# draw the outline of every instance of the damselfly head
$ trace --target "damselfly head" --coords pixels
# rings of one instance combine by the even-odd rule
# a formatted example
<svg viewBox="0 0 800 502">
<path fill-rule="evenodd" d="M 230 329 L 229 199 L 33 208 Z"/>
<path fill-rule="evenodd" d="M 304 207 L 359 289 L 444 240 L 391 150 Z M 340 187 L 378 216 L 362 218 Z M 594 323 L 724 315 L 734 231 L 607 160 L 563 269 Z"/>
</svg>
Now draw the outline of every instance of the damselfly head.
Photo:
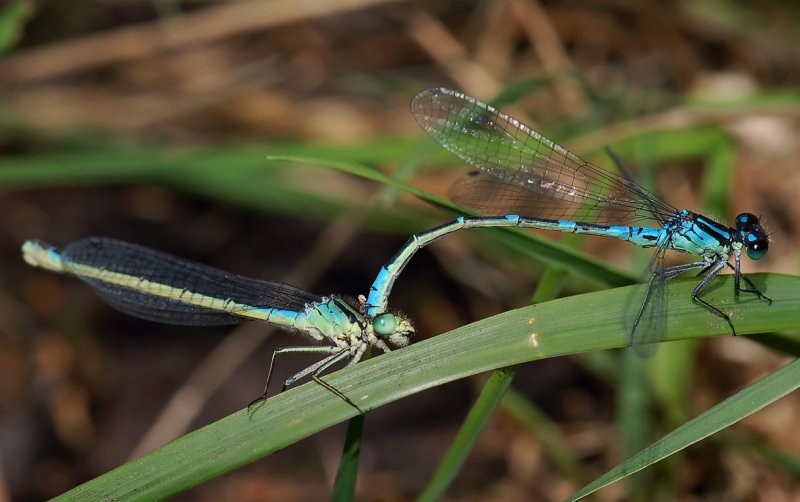
<svg viewBox="0 0 800 502">
<path fill-rule="evenodd" d="M 768 253 L 769 240 L 768 235 L 760 223 L 758 217 L 750 213 L 742 213 L 736 217 L 736 228 L 739 238 L 745 247 L 746 253 L 750 259 L 758 260 L 764 257 Z"/>
<path fill-rule="evenodd" d="M 415 332 L 412 322 L 405 315 L 398 313 L 386 312 L 376 316 L 372 321 L 372 328 L 377 337 L 385 341 L 393 348 L 400 348 L 408 345 Z"/>
</svg>

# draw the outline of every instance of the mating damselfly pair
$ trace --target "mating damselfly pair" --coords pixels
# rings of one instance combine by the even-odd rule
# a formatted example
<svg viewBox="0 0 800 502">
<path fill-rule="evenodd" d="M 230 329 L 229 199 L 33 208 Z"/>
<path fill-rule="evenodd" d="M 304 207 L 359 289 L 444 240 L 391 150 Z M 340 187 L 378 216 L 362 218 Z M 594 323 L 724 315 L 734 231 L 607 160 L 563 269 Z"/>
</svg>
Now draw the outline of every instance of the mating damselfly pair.
<svg viewBox="0 0 800 502">
<path fill-rule="evenodd" d="M 735 272 L 734 291 L 751 293 L 771 303 L 740 270 L 742 251 L 757 261 L 768 252 L 768 238 L 757 217 L 749 213 L 740 214 L 731 228 L 694 212 L 673 208 L 626 176 L 617 176 L 590 164 L 500 111 L 457 91 L 435 87 L 419 93 L 412 101 L 411 110 L 419 125 L 447 149 L 479 170 L 459 179 L 450 192 L 454 201 L 487 216 L 462 216 L 449 223 L 414 235 L 379 272 L 366 297 L 354 301 L 337 295 L 319 296 L 289 285 L 238 276 L 137 245 L 104 238 L 91 238 L 78 241 L 61 250 L 32 240 L 23 245 L 24 257 L 29 264 L 82 278 L 111 305 L 134 316 L 172 324 L 209 325 L 259 320 L 306 334 L 324 345 L 280 348 L 272 356 L 267 385 L 278 353 L 320 353 L 326 357 L 285 380 L 283 388 L 308 375 L 347 401 L 345 396 L 319 379 L 321 373 L 338 363 L 356 364 L 372 345 L 385 351 L 406 346 L 415 332 L 409 318 L 388 310 L 388 298 L 396 279 L 417 251 L 437 239 L 461 229 L 483 227 L 509 227 L 532 228 L 612 237 L 655 250 L 646 279 L 625 328 L 633 341 L 658 342 L 663 330 L 663 298 L 667 280 L 688 271 L 699 270 L 701 278 L 691 294 L 692 299 L 726 321 L 735 335 L 735 326 L 728 315 L 699 296 L 706 285 L 727 266 Z M 662 259 L 667 249 L 699 256 L 698 261 L 664 268 Z M 648 220 L 655 224 L 651 227 L 639 226 Z"/>
</svg>

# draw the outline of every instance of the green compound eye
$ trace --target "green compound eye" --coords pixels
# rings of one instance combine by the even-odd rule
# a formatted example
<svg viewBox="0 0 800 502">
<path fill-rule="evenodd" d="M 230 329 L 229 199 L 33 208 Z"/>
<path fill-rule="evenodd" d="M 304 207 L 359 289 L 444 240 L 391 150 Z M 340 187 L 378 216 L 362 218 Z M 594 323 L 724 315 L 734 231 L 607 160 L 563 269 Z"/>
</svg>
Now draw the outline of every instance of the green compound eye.
<svg viewBox="0 0 800 502">
<path fill-rule="evenodd" d="M 767 242 L 760 242 L 752 245 L 749 245 L 746 249 L 746 253 L 750 259 L 755 260 L 759 260 L 763 258 L 767 254 L 768 248 Z"/>
<path fill-rule="evenodd" d="M 762 258 L 767 254 L 769 241 L 768 238 L 758 234 L 748 233 L 745 237 L 745 241 L 746 253 L 749 258 L 754 260 L 758 260 Z"/>
<path fill-rule="evenodd" d="M 397 327 L 397 319 L 394 314 L 388 313 L 384 313 L 373 319 L 372 323 L 374 332 L 380 336 L 388 336 L 394 333 L 394 331 Z"/>
</svg>

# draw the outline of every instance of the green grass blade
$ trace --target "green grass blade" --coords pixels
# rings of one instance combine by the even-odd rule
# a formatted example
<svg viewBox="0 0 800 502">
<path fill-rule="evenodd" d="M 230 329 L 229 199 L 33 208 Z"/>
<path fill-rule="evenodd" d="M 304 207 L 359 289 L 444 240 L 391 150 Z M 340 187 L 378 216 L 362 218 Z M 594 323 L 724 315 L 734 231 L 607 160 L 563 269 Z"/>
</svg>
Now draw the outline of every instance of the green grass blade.
<svg viewBox="0 0 800 502">
<path fill-rule="evenodd" d="M 697 362 L 696 358 L 697 344 L 695 340 L 685 340 L 666 345 L 660 348 L 652 359 L 648 369 L 651 390 L 653 398 L 659 405 L 659 415 L 662 415 L 670 428 L 685 421 L 690 417 L 689 400 Z"/>
<path fill-rule="evenodd" d="M 702 185 L 704 207 L 713 214 L 729 214 L 731 194 L 736 193 L 732 188 L 735 170 L 736 154 L 734 143 L 729 137 L 722 137 L 706 154 L 706 160 Z"/>
<path fill-rule="evenodd" d="M 364 415 L 356 415 L 348 421 L 348 426 L 340 462 L 333 489 L 332 500 L 336 502 L 345 502 L 354 500 L 355 496 L 355 491 L 358 475 L 358 469 L 364 425 Z"/>
<path fill-rule="evenodd" d="M 6 53 L 14 46 L 21 36 L 25 23 L 32 14 L 33 7 L 27 0 L 12 0 L 0 9 L 0 54 Z"/>
<path fill-rule="evenodd" d="M 625 455 L 638 451 L 647 444 L 652 432 L 652 422 L 649 418 L 649 411 L 651 404 L 651 394 L 648 387 L 647 376 L 648 361 L 634 351 L 628 350 L 619 354 L 620 358 L 619 362 L 622 370 L 618 375 L 621 380 L 617 382 L 617 420 L 622 450 Z M 644 476 L 637 476 L 632 479 L 629 495 L 632 500 L 644 500 L 649 480 Z"/>
<path fill-rule="evenodd" d="M 626 287 L 564 298 L 507 312 L 420 342 L 405 349 L 377 357 L 326 376 L 326 382 L 345 393 L 362 409 L 369 410 L 431 387 L 493 369 L 554 356 L 627 346 L 628 338 L 622 329 L 621 307 L 633 289 Z M 61 496 L 58 500 L 93 500 L 108 499 L 149 500 L 166 498 L 258 459 L 355 415 L 354 409 L 325 389 L 312 383 L 303 385 L 269 399 L 250 413 L 243 410 L 180 438 L 144 456 L 84 484 Z M 800 278 L 774 274 L 754 274 L 749 277 L 775 300 L 771 306 L 745 296 L 738 301 L 731 295 L 733 279 L 730 275 L 716 281 L 705 298 L 731 314 L 740 334 L 800 329 Z M 689 295 L 697 281 L 690 279 L 672 281 L 669 291 L 669 317 L 665 340 L 708 337 L 729 334 L 726 323 L 692 302 Z"/>
<path fill-rule="evenodd" d="M 460 471 L 473 447 L 488 423 L 519 370 L 519 364 L 494 371 L 482 390 L 463 425 L 438 466 L 429 483 L 418 500 L 427 502 L 437 500 L 441 497 Z"/>
<path fill-rule="evenodd" d="M 647 467 L 741 420 L 800 387 L 800 358 L 781 368 L 681 426 L 660 440 L 654 443 L 585 487 L 568 500 L 575 501 Z"/>
</svg>

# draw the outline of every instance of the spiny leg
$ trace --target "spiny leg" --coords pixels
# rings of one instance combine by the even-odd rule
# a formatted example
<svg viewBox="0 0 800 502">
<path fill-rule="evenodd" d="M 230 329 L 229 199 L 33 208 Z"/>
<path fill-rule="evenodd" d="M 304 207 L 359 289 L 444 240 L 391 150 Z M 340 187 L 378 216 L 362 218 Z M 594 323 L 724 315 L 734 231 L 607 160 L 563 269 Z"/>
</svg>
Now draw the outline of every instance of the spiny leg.
<svg viewBox="0 0 800 502">
<path fill-rule="evenodd" d="M 694 288 L 691 293 L 693 299 L 721 317 L 727 322 L 731 329 L 733 335 L 736 336 L 736 330 L 729 316 L 717 307 L 711 304 L 705 300 L 699 297 L 699 294 L 718 273 L 724 268 L 728 261 L 719 260 L 709 271 L 705 277 Z"/>
<path fill-rule="evenodd" d="M 666 268 L 656 273 L 665 280 L 671 279 L 685 272 L 699 268 L 704 269 L 700 271 L 701 274 L 710 268 L 705 261 L 695 262 L 679 265 Z"/>
<path fill-rule="evenodd" d="M 264 389 L 263 394 L 250 403 L 247 408 L 251 408 L 254 404 L 267 399 L 268 389 L 273 373 L 276 356 L 283 353 L 321 353 L 337 355 L 337 351 L 342 350 L 337 347 L 331 347 L 324 346 L 320 347 L 286 347 L 277 349 L 273 352 Z M 314 370 L 329 358 L 325 358 L 294 376 L 292 382 Z M 288 383 L 283 384 L 282 392 L 291 382 L 287 380 Z"/>
<path fill-rule="evenodd" d="M 312 372 L 311 376 L 314 381 L 356 409 L 362 416 L 365 412 L 360 408 L 339 390 L 321 379 L 320 375 L 331 366 L 346 358 L 350 354 L 346 350 L 325 359 L 321 365 Z M 353 363 L 354 357 L 348 364 L 347 366 L 351 366 Z"/>
<path fill-rule="evenodd" d="M 770 306 L 772 303 L 772 299 L 763 294 L 748 277 L 740 272 L 739 267 L 735 267 L 729 263 L 725 264 L 734 271 L 735 279 L 734 287 L 736 295 L 740 292 L 753 293 L 760 299 L 766 300 Z M 740 288 L 740 278 L 746 282 L 749 288 Z"/>
<path fill-rule="evenodd" d="M 360 342 L 355 352 L 352 356 L 351 360 L 347 363 L 346 367 L 352 366 L 358 363 L 363 357 L 366 351 L 369 346 L 367 342 Z M 374 344 L 377 346 L 379 342 L 383 342 L 380 340 Z"/>
<path fill-rule="evenodd" d="M 340 391 L 321 379 L 321 373 L 329 367 L 343 359 L 351 353 L 343 351 L 336 359 L 330 358 L 329 362 L 321 366 L 312 373 L 312 377 L 317 383 L 330 391 L 355 408 L 361 415 L 366 413 Z M 363 358 L 364 354 L 368 347 L 368 343 L 361 343 L 345 367 L 350 367 L 356 364 Z M 385 344 L 382 340 L 377 340 L 376 345 Z M 387 352 L 391 350 L 386 347 Z"/>
<path fill-rule="evenodd" d="M 703 276 L 716 265 L 716 261 L 712 261 L 710 262 L 702 262 L 706 264 L 705 265 L 697 274 L 696 276 L 699 277 Z"/>
<path fill-rule="evenodd" d="M 633 344 L 634 337 L 636 328 L 639 324 L 645 311 L 648 302 L 649 302 L 654 283 L 657 280 L 666 281 L 684 272 L 705 266 L 706 262 L 694 262 L 689 264 L 677 265 L 663 269 L 657 270 L 652 274 L 648 283 L 647 290 L 645 297 L 639 309 L 630 334 L 629 346 Z"/>
<path fill-rule="evenodd" d="M 325 368 L 331 364 L 347 356 L 347 352 L 344 349 L 336 347 L 332 347 L 333 352 L 327 357 L 307 367 L 285 380 L 281 392 L 285 391 L 290 386 L 300 379 L 308 375 L 316 372 L 321 368 Z"/>
</svg>

